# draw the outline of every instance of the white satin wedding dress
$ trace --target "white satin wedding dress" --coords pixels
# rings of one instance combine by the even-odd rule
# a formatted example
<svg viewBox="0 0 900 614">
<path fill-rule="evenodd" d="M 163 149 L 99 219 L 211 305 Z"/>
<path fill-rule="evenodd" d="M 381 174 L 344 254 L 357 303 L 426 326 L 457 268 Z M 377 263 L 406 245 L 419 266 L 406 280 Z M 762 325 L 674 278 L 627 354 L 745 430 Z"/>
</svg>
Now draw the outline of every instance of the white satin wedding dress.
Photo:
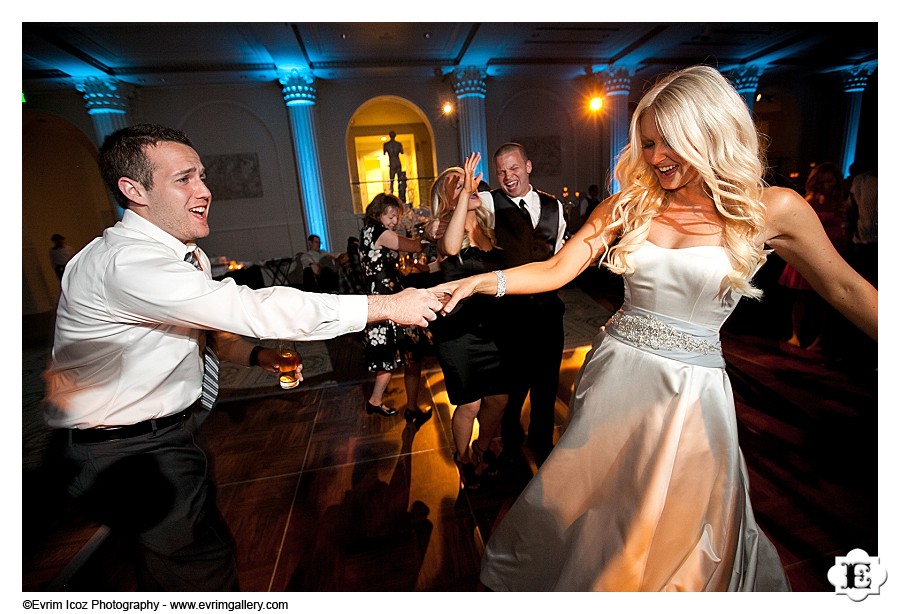
<svg viewBox="0 0 900 614">
<path fill-rule="evenodd" d="M 756 524 L 749 500 L 747 471 L 738 443 L 733 395 L 720 349 L 717 331 L 738 304 L 730 292 L 723 290 L 723 278 L 730 269 L 725 250 L 715 245 L 666 250 L 647 242 L 628 257 L 635 271 L 625 277 L 625 303 L 595 339 L 576 382 L 570 421 L 557 446 L 491 536 L 482 562 L 481 581 L 495 591 L 765 591 L 790 590 L 777 552 Z"/>
</svg>

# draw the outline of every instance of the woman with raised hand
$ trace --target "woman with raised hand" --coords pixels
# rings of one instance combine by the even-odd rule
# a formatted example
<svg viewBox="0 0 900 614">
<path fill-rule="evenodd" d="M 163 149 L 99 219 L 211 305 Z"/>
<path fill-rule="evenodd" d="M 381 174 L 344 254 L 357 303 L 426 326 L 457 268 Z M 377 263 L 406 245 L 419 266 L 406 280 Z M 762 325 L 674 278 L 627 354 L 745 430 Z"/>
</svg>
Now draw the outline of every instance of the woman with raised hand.
<svg viewBox="0 0 900 614">
<path fill-rule="evenodd" d="M 462 486 L 478 489 L 485 474 L 493 473 L 496 456 L 490 448 L 492 440 L 496 436 L 507 400 L 508 376 L 494 337 L 496 312 L 494 302 L 488 297 L 474 297 L 430 327 L 437 349 L 437 356 L 443 372 L 449 400 L 455 405 L 451 423 L 455 446 L 454 459 L 459 469 Z M 481 205 L 477 190 L 481 175 L 473 176 L 481 157 L 479 153 L 474 153 L 465 160 L 464 168 L 452 167 L 445 170 L 435 179 L 431 192 L 433 218 L 447 225 L 437 245 L 443 279 L 449 281 L 496 269 L 496 241 L 488 213 Z M 470 445 L 477 417 L 479 427 L 478 436 Z"/>
</svg>

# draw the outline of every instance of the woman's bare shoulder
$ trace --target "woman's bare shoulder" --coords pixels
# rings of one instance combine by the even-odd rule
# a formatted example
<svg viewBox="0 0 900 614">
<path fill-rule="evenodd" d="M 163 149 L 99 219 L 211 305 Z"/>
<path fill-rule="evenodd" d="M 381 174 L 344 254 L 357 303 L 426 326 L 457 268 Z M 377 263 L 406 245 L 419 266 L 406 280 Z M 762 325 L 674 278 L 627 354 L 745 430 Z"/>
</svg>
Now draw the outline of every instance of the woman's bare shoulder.
<svg viewBox="0 0 900 614">
<path fill-rule="evenodd" d="M 766 239 L 770 240 L 785 235 L 794 235 L 798 229 L 812 223 L 818 219 L 806 199 L 793 189 L 782 187 L 767 187 L 764 191 L 761 199 L 766 208 Z"/>
<path fill-rule="evenodd" d="M 766 208 L 766 218 L 771 223 L 790 215 L 798 213 L 799 211 L 808 209 L 809 205 L 805 199 L 799 193 L 794 190 L 789 188 L 788 187 L 768 187 L 764 189 L 761 199 Z"/>
<path fill-rule="evenodd" d="M 798 200 L 803 203 L 807 201 L 797 192 L 791 188 L 776 186 L 772 186 L 764 189 L 761 199 L 768 209 L 785 207 L 796 206 Z"/>
</svg>

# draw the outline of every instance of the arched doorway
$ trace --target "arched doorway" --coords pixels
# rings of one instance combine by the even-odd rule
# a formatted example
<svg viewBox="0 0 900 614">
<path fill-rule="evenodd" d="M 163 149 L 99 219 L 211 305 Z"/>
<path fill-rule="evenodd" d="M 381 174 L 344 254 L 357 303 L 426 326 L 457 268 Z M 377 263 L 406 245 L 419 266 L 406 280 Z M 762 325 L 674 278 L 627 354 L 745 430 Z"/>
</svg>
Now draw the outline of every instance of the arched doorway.
<svg viewBox="0 0 900 614">
<path fill-rule="evenodd" d="M 346 137 L 350 183 L 354 212 L 360 215 L 375 195 L 382 192 L 394 192 L 414 210 L 428 209 L 428 193 L 435 176 L 436 160 L 432 128 L 425 115 L 417 106 L 405 99 L 394 96 L 380 96 L 363 103 L 355 112 L 348 125 Z M 384 148 L 385 143 L 389 141 L 391 132 L 395 133 L 395 140 L 403 148 L 399 158 L 403 173 L 396 180 L 391 175 L 389 157 Z"/>
<path fill-rule="evenodd" d="M 65 236 L 67 244 L 76 252 L 116 222 L 115 206 L 100 176 L 97 160 L 97 148 L 78 128 L 61 118 L 40 112 L 31 112 L 23 115 L 22 142 L 22 224 L 23 316 L 54 311 L 59 291 L 59 284 L 49 260 L 50 236 L 56 232 Z"/>
</svg>

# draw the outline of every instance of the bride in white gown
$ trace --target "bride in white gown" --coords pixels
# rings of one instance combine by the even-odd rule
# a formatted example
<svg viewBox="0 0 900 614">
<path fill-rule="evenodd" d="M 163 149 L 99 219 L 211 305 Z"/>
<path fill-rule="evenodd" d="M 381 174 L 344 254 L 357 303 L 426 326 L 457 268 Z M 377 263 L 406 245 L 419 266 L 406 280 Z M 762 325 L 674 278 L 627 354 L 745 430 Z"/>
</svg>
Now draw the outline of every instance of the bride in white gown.
<svg viewBox="0 0 900 614">
<path fill-rule="evenodd" d="M 670 75 L 645 95 L 632 117 L 629 143 L 623 150 L 615 172 L 623 190 L 598 206 L 584 225 L 551 260 L 443 284 L 433 289 L 444 296 L 446 312 L 470 294 L 530 294 L 562 287 L 597 259 L 625 277 L 625 302 L 597 337 L 576 382 L 570 421 L 556 447 L 491 536 L 482 563 L 481 581 L 492 590 L 723 591 L 790 590 L 775 548 L 756 525 L 749 499 L 747 473 L 738 443 L 733 397 L 717 333 L 742 295 L 757 299 L 762 293 L 749 282 L 771 248 L 800 272 L 826 300 L 873 338 L 877 338 L 877 291 L 839 257 L 807 202 L 793 190 L 764 186 L 759 139 L 745 104 L 726 79 L 711 67 L 697 66 Z"/>
</svg>

